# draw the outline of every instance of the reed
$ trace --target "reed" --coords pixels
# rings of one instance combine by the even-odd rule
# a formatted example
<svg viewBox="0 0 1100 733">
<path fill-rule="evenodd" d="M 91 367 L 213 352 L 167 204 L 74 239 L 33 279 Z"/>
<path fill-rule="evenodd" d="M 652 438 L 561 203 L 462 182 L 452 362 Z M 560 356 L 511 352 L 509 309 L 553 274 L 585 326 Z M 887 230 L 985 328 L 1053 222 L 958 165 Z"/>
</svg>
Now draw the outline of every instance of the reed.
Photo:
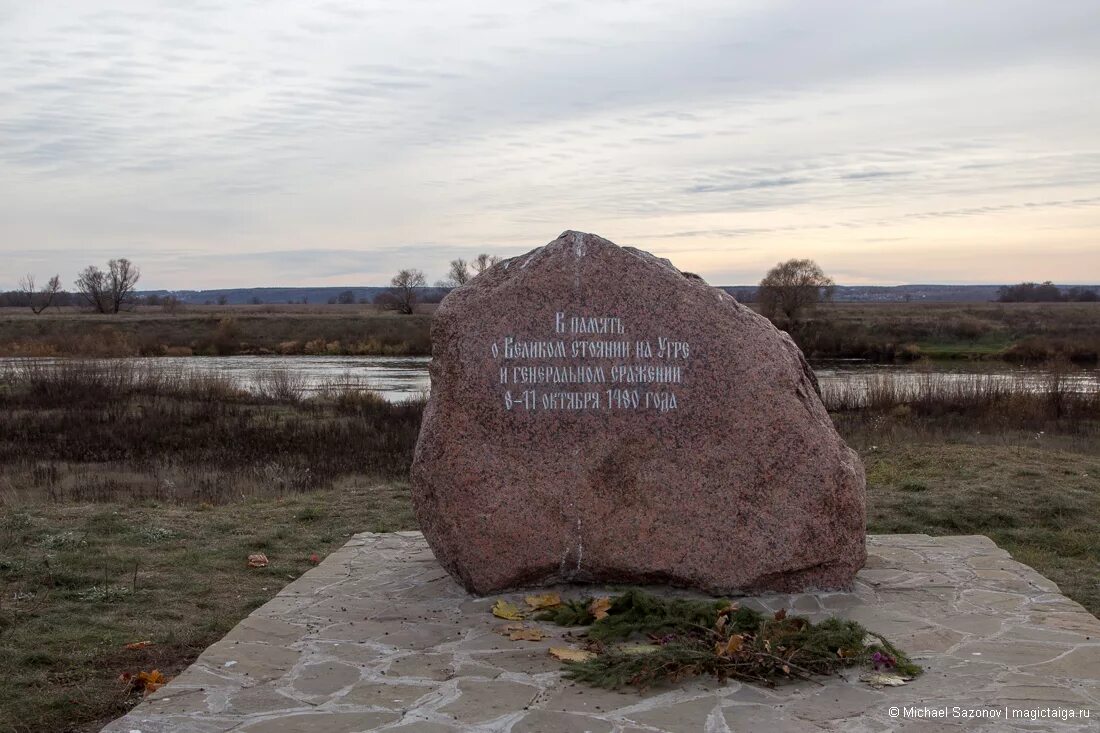
<svg viewBox="0 0 1100 733">
<path fill-rule="evenodd" d="M 331 488 L 341 477 L 403 478 L 408 472 L 424 402 L 390 403 L 353 380 L 334 381 L 315 391 L 307 391 L 301 375 L 285 370 L 265 373 L 251 390 L 222 375 L 185 371 L 172 371 L 121 361 L 28 361 L 0 372 L 0 504 L 43 497 L 53 501 L 159 500 L 222 503 L 243 497 L 272 496 Z"/>
<path fill-rule="evenodd" d="M 1100 393 L 1082 389 L 1067 372 L 1055 371 L 1041 378 L 997 375 L 952 375 L 950 379 L 941 374 L 895 375 L 875 375 L 861 381 L 838 384 L 828 383 L 822 386 L 822 399 L 829 411 L 841 413 L 861 412 L 876 413 L 899 411 L 922 417 L 956 416 L 983 419 L 995 418 L 1003 424 L 1027 427 L 1037 422 L 1060 421 L 1072 423 L 1100 420 Z"/>
</svg>

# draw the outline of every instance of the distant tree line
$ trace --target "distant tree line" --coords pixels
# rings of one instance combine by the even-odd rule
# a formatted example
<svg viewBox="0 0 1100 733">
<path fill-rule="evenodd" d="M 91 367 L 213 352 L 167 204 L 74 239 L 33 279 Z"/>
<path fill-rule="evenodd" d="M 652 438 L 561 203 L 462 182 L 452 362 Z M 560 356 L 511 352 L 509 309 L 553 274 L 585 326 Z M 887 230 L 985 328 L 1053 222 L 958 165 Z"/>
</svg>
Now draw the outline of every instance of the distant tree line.
<svg viewBox="0 0 1100 733">
<path fill-rule="evenodd" d="M 391 287 L 375 297 L 374 303 L 386 310 L 392 310 L 402 314 L 413 314 L 418 302 L 426 302 L 424 290 L 428 287 L 425 274 L 419 269 L 401 269 L 391 280 Z M 451 261 L 447 278 L 436 282 L 436 290 L 428 292 L 441 300 L 443 291 L 464 285 L 500 261 L 499 257 L 483 253 L 470 262 L 460 258 Z"/>
<path fill-rule="evenodd" d="M 1095 302 L 1100 301 L 1100 295 L 1094 290 L 1082 287 L 1071 287 L 1064 291 L 1050 281 L 1045 281 L 1041 283 L 1025 282 L 1014 285 L 1001 286 L 998 291 L 998 302 Z"/>
<path fill-rule="evenodd" d="M 128 258 L 111 259 L 104 270 L 92 264 L 80 272 L 74 283 L 74 292 L 62 291 L 60 275 L 56 273 L 40 286 L 34 273 L 21 277 L 18 290 L 0 294 L 0 306 L 28 307 L 36 314 L 40 314 L 52 306 L 59 308 L 63 306 L 84 305 L 99 313 L 116 313 L 137 304 L 136 285 L 140 277 L 140 270 Z"/>
<path fill-rule="evenodd" d="M 80 272 L 70 292 L 62 288 L 60 275 L 56 274 L 40 285 L 34 273 L 22 277 L 17 290 L 0 293 L 0 307 L 28 307 L 37 315 L 51 308 L 83 306 L 97 313 L 112 314 L 141 305 L 162 307 L 166 312 L 174 313 L 183 308 L 185 302 L 176 295 L 153 293 L 138 297 L 136 287 L 140 277 L 140 269 L 126 258 L 110 259 L 105 269 L 91 264 Z M 422 270 L 405 268 L 392 278 L 390 288 L 377 295 L 372 302 L 382 308 L 405 314 L 414 313 L 417 303 L 435 303 L 440 301 L 449 289 L 463 285 L 501 260 L 498 256 L 482 253 L 470 262 L 462 259 L 451 260 L 447 278 L 430 287 Z M 346 305 L 370 303 L 367 297 L 358 298 L 350 288 L 327 300 L 329 304 Z M 218 305 L 228 305 L 228 296 L 220 293 L 215 300 Z M 248 303 L 255 305 L 263 304 L 259 296 L 252 296 Z M 309 300 L 305 296 L 299 301 L 287 301 L 306 304 Z M 214 300 L 206 300 L 205 305 L 215 305 Z"/>
</svg>

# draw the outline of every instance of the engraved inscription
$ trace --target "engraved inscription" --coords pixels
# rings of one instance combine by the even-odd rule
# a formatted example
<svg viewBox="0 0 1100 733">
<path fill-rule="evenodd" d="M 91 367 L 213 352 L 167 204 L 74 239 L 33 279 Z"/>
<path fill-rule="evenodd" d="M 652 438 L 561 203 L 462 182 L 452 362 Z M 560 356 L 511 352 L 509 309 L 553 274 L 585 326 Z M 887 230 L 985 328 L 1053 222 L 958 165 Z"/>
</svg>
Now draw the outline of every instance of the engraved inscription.
<svg viewBox="0 0 1100 733">
<path fill-rule="evenodd" d="M 534 338 L 506 335 L 490 346 L 491 357 L 499 362 L 497 383 L 503 386 L 502 400 L 506 410 L 549 411 L 600 410 L 605 411 L 638 410 L 672 411 L 678 409 L 683 396 L 676 389 L 684 384 L 692 349 L 687 342 L 664 335 L 647 338 L 627 337 L 627 325 L 619 317 L 579 315 L 556 312 L 548 337 Z"/>
</svg>

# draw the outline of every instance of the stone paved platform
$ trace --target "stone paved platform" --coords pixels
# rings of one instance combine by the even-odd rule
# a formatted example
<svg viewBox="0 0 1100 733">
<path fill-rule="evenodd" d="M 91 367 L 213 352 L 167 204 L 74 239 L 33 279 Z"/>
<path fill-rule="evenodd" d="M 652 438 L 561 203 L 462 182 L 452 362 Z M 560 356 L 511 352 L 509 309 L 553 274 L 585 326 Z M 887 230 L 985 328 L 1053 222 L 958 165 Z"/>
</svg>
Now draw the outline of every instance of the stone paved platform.
<svg viewBox="0 0 1100 733">
<path fill-rule="evenodd" d="M 453 731 L 638 733 L 642 731 L 739 732 L 1100 730 L 1100 622 L 1034 570 L 1017 562 L 985 537 L 872 536 L 868 541 L 870 557 L 853 593 L 782 595 L 743 600 L 747 605 L 820 617 L 839 613 L 891 638 L 926 666 L 926 674 L 904 687 L 875 690 L 858 681 L 859 672 L 815 684 L 802 682 L 773 689 L 700 680 L 674 689 L 617 693 L 590 689 L 562 680 L 546 649 L 562 641 L 512 642 L 492 631 L 502 622 L 489 614 L 493 599 L 476 599 L 463 592 L 438 565 L 419 532 L 393 534 L 361 534 L 289 586 L 202 654 L 195 664 L 105 731 L 128 733 L 213 733 L 222 731 L 348 733 L 378 730 L 424 733 Z M 891 707 L 1000 711 L 1000 718 L 982 720 L 891 718 Z M 1012 711 L 1087 711 L 1090 720 L 1005 720 Z M 546 624 L 557 637 L 565 632 Z"/>
</svg>

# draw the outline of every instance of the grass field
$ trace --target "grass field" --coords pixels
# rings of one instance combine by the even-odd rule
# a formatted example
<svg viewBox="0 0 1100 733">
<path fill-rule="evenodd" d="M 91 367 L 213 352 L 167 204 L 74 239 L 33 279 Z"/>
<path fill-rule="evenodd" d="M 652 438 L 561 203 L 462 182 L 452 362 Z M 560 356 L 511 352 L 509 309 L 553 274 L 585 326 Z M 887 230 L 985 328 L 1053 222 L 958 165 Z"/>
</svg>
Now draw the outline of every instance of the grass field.
<svg viewBox="0 0 1100 733">
<path fill-rule="evenodd" d="M 997 358 L 1024 361 L 1038 361 L 1063 358 L 1095 364 L 1100 356 L 1100 303 L 830 303 L 822 306 L 801 325 L 792 329 L 792 335 L 809 358 L 865 358 L 878 360 L 928 358 L 974 359 Z"/>
<path fill-rule="evenodd" d="M 425 312 L 407 316 L 380 310 L 370 305 L 246 305 L 238 306 L 188 306 L 173 314 L 158 307 L 141 307 L 134 311 L 110 315 L 87 313 L 76 310 L 50 311 L 36 316 L 27 309 L 0 308 L 0 356 L 58 356 L 117 357 L 128 356 L 266 354 L 417 355 L 430 353 L 430 306 L 424 306 Z"/>
<path fill-rule="evenodd" d="M 415 528 L 405 477 L 423 406 L 393 407 L 370 397 L 334 389 L 306 398 L 283 376 L 273 375 L 260 394 L 247 394 L 208 376 L 180 382 L 124 365 L 90 367 L 76 363 L 58 368 L 28 367 L 0 376 L 0 732 L 93 731 L 140 700 L 118 677 L 152 669 L 175 674 L 240 619 L 356 532 Z M 990 390 L 973 399 L 947 390 L 902 403 L 902 396 L 881 390 L 868 406 L 834 404 L 834 420 L 868 467 L 870 532 L 983 533 L 1049 577 L 1094 613 L 1100 612 L 1100 416 L 1098 400 L 1064 394 L 1055 382 L 1048 391 L 1021 397 Z M 266 568 L 247 568 L 247 555 L 261 551 L 271 560 Z M 126 645 L 147 641 L 152 645 L 127 650 Z"/>
<path fill-rule="evenodd" d="M 72 310 L 34 315 L 28 309 L 0 308 L 0 356 L 121 356 L 265 354 L 430 354 L 429 317 L 435 306 L 423 305 L 415 316 L 403 316 L 368 305 L 261 305 L 253 306 L 189 306 L 173 314 L 152 306 L 116 315 L 97 315 Z M 1100 303 L 832 303 L 824 305 L 790 332 L 810 358 L 859 358 L 882 360 L 926 358 L 977 359 L 1004 358 L 1021 361 L 1066 359 L 1095 364 L 1100 358 Z"/>
</svg>

